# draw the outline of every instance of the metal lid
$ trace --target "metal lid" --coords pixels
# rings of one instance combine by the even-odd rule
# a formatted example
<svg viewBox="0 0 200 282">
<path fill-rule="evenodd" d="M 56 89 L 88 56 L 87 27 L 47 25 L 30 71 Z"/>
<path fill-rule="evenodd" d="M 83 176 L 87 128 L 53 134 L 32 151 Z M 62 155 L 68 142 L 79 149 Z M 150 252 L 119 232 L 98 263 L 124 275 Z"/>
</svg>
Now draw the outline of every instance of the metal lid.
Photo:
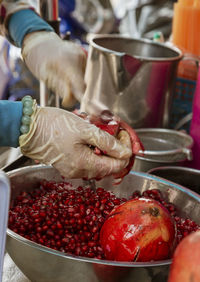
<svg viewBox="0 0 200 282">
<path fill-rule="evenodd" d="M 5 247 L 6 235 L 7 226 L 8 214 L 9 207 L 10 193 L 10 184 L 9 180 L 5 174 L 1 170 L 0 173 L 0 282 L 2 281 L 3 262 L 4 258 Z"/>
<path fill-rule="evenodd" d="M 191 136 L 181 131 L 173 130 L 169 129 L 151 128 L 145 128 L 143 129 L 137 129 L 135 130 L 144 146 L 145 149 L 143 157 L 137 156 L 139 158 L 169 162 L 180 161 L 187 159 L 192 161 L 192 153 L 191 149 L 193 145 L 193 140 Z"/>
</svg>

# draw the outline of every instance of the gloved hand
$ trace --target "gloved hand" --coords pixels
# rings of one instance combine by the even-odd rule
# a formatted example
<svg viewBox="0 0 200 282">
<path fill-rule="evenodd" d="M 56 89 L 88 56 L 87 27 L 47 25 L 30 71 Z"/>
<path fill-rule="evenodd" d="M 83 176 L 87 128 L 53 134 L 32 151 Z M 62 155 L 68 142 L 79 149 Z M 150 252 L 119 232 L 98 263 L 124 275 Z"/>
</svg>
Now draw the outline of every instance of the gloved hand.
<svg viewBox="0 0 200 282">
<path fill-rule="evenodd" d="M 98 128 L 94 125 L 72 113 L 61 109 L 49 107 L 39 108 L 36 105 L 32 117 L 29 133 L 21 135 L 19 141 L 22 153 L 31 158 L 39 161 L 45 164 L 51 164 L 59 171 L 61 175 L 70 178 L 99 178 L 116 173 L 126 167 L 132 154 L 131 147 L 128 146 L 108 133 Z M 108 155 L 96 155 L 91 147 L 92 146 L 96 147 L 105 152 L 106 151 Z"/>
<path fill-rule="evenodd" d="M 47 87 L 62 98 L 62 106 L 71 108 L 75 104 L 77 100 L 80 101 L 85 90 L 84 77 L 86 62 L 86 55 L 79 45 L 69 41 L 63 41 L 55 32 L 38 31 L 40 32 L 34 32 L 26 35 L 23 41 L 22 54 L 24 61 L 31 72 L 39 79 L 44 81 Z"/>
</svg>

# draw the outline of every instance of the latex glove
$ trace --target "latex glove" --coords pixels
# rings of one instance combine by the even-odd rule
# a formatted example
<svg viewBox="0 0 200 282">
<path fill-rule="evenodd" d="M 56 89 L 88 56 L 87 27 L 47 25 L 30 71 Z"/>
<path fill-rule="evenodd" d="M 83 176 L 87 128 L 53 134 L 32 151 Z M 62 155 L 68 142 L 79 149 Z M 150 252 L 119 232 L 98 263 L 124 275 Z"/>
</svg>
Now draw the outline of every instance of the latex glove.
<svg viewBox="0 0 200 282">
<path fill-rule="evenodd" d="M 79 45 L 69 41 L 62 40 L 57 34 L 53 32 L 40 31 L 26 35 L 23 42 L 22 55 L 29 70 L 39 79 L 44 81 L 47 87 L 62 98 L 62 103 L 64 107 L 72 107 L 76 102 L 81 100 L 83 94 L 85 89 L 84 79 L 84 75 L 86 63 L 86 55 Z"/>
<path fill-rule="evenodd" d="M 32 120 L 29 132 L 27 134 L 21 135 L 19 140 L 22 153 L 31 158 L 39 161 L 45 164 L 51 164 L 59 171 L 61 175 L 70 178 L 103 178 L 103 177 L 120 171 L 127 166 L 129 159 L 132 154 L 131 148 L 124 145 L 118 140 L 105 131 L 101 130 L 94 125 L 70 112 L 56 108 L 48 107 L 36 108 L 32 116 Z M 97 147 L 102 151 L 106 151 L 108 156 L 95 154 L 93 149 L 88 146 L 90 145 Z"/>
</svg>

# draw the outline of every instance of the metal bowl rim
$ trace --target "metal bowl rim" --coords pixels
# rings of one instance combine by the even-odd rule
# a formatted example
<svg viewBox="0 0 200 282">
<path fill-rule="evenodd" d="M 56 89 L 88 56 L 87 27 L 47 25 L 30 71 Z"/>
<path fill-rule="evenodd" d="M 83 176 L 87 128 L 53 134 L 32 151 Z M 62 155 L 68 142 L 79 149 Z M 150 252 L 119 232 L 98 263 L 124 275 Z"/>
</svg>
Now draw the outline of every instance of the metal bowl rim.
<svg viewBox="0 0 200 282">
<path fill-rule="evenodd" d="M 140 38 L 130 37 L 122 35 L 114 34 L 110 35 L 106 34 L 102 34 L 100 35 L 96 35 L 89 40 L 89 44 L 93 47 L 103 52 L 110 53 L 119 56 L 123 56 L 127 53 L 123 52 L 118 52 L 101 46 L 94 42 L 95 39 L 107 39 L 111 38 L 111 39 L 115 38 L 128 40 L 131 41 L 135 41 L 149 45 L 158 46 L 158 45 L 165 49 L 172 51 L 177 54 L 176 56 L 168 58 L 162 57 L 154 57 L 138 56 L 134 55 L 133 57 L 137 59 L 149 61 L 172 61 L 176 61 L 180 60 L 183 56 L 183 55 L 182 51 L 178 48 L 174 46 L 167 46 L 166 44 L 157 42 L 153 42 L 152 40 L 144 38 Z"/>
<path fill-rule="evenodd" d="M 90 259 L 90 258 L 68 255 L 63 253 L 59 251 L 54 250 L 29 240 L 19 235 L 8 228 L 7 229 L 7 235 L 23 243 L 32 247 L 51 254 L 53 255 L 57 255 L 64 258 L 69 259 L 81 261 L 91 263 L 101 264 L 113 266 L 132 267 L 152 267 L 159 266 L 170 265 L 172 261 L 172 259 L 165 260 L 152 262 L 129 262 L 131 263 L 125 262 L 119 262 L 107 260 Z M 147 173 L 131 171 L 130 174 L 139 176 L 159 182 L 168 185 L 184 192 L 195 199 L 200 202 L 200 196 L 194 192 L 193 192 L 185 187 L 153 175 L 151 175 Z M 22 173 L 26 171 L 46 169 L 47 168 L 52 168 L 52 166 L 48 165 L 39 164 L 39 165 L 26 166 L 26 167 L 16 169 L 6 173 L 9 176 L 7 177 L 14 176 L 20 172 Z"/>
<path fill-rule="evenodd" d="M 172 171 L 174 170 L 186 172 L 191 172 L 195 174 L 200 174 L 200 170 L 192 168 L 180 166 L 158 166 L 160 167 L 156 167 L 149 170 L 146 172 L 150 174 L 155 171 L 166 170 L 172 170 Z"/>
<path fill-rule="evenodd" d="M 167 163 L 171 164 L 175 162 L 175 161 L 173 160 L 164 160 L 158 159 L 148 158 L 151 156 L 146 157 L 146 156 L 143 157 L 139 155 L 136 155 L 135 158 L 139 160 L 146 161 L 144 162 L 158 163 L 169 164 Z M 187 160 L 187 158 L 186 156 L 183 160 L 183 158 L 179 159 L 176 160 L 176 162 L 180 162 L 181 160 L 181 162 Z M 162 158 L 162 155 L 161 156 Z"/>
</svg>

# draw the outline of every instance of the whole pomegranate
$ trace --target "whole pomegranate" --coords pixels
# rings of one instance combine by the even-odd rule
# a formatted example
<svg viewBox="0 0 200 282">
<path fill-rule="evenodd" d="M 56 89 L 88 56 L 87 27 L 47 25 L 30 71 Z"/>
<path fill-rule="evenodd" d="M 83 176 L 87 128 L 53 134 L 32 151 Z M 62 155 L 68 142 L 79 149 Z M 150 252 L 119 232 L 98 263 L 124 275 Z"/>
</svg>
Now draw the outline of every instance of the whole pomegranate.
<svg viewBox="0 0 200 282">
<path fill-rule="evenodd" d="M 142 198 L 137 198 L 126 202 L 113 209 L 104 223 L 100 232 L 100 242 L 106 257 L 106 259 L 120 261 L 152 261 L 168 259 L 172 256 L 176 243 L 176 228 L 173 220 L 166 208 L 156 201 L 152 199 Z"/>
<path fill-rule="evenodd" d="M 200 269 L 199 265 L 200 259 L 200 231 L 197 231 L 192 233 L 183 239 L 179 244 L 176 249 L 174 253 L 172 264 L 170 270 L 168 282 L 199 282 L 200 280 Z"/>
</svg>

